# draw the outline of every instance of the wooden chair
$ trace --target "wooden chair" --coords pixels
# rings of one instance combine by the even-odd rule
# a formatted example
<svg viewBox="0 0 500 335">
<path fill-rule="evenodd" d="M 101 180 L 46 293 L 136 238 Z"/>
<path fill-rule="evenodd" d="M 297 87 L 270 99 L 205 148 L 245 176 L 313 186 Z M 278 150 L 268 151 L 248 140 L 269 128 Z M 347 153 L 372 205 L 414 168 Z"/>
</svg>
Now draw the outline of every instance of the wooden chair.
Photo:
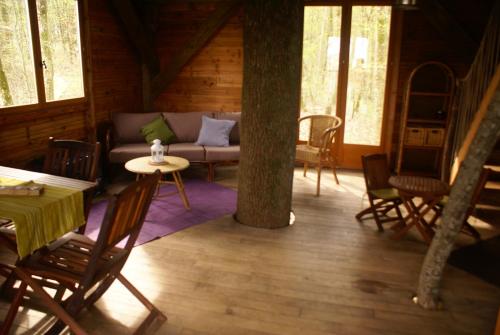
<svg viewBox="0 0 500 335">
<path fill-rule="evenodd" d="M 404 225 L 404 221 L 399 206 L 402 202 L 396 189 L 392 188 L 388 182 L 390 175 L 390 171 L 386 154 L 362 155 L 362 164 L 368 198 L 370 206 L 357 214 L 356 218 L 359 222 L 366 214 L 371 214 L 377 225 L 379 231 L 383 232 L 383 223 L 397 221 Z M 387 216 L 387 213 L 393 209 L 396 211 L 397 217 Z"/>
<path fill-rule="evenodd" d="M 481 193 L 485 186 L 488 180 L 488 178 L 492 170 L 487 168 L 483 168 L 477 183 L 473 191 L 471 201 L 468 206 L 462 228 L 462 232 L 473 237 L 477 240 L 482 239 L 479 233 L 468 221 L 469 218 L 473 213 L 476 205 L 479 200 Z M 433 217 L 429 223 L 429 225 L 434 226 L 436 222 L 441 216 L 444 208 L 449 200 L 449 196 L 445 196 L 433 209 L 435 213 Z"/>
<path fill-rule="evenodd" d="M 81 326 L 75 319 L 83 308 L 93 305 L 117 278 L 149 311 L 149 314 L 139 327 L 136 333 L 144 332 L 156 319 L 162 323 L 167 318 L 120 273 L 139 234 L 161 174 L 157 172 L 133 183 L 121 192 L 111 198 L 96 242 L 80 234 L 71 233 L 58 240 L 19 263 L 13 271 L 21 282 L 20 286 L 15 296 L 5 319 L 3 327 L 0 333 L 6 334 L 12 324 L 18 309 L 29 286 L 41 300 L 59 320 L 48 332 L 57 333 L 63 329 L 65 324 L 76 334 L 87 334 Z M 60 300 L 64 292 L 58 291 L 55 297 L 51 297 L 39 283 L 39 279 L 58 283 L 64 289 L 72 292 L 66 300 Z M 128 238 L 124 247 L 117 247 L 118 242 Z"/>
<path fill-rule="evenodd" d="M 49 174 L 65 177 L 95 182 L 97 175 L 97 171 L 101 149 L 100 142 L 92 143 L 74 140 L 56 140 L 51 137 L 48 144 L 48 151 L 44 161 L 43 172 Z M 84 211 L 85 217 L 87 220 L 91 206 L 93 194 L 93 189 L 84 194 Z M 82 233 L 85 231 L 85 226 L 81 226 L 79 232 Z"/>
<path fill-rule="evenodd" d="M 336 172 L 336 159 L 334 153 L 333 147 L 335 140 L 335 136 L 337 129 L 341 126 L 342 121 L 339 117 L 330 115 L 312 115 L 303 117 L 298 120 L 300 129 L 300 123 L 308 120 L 310 123 L 307 142 L 296 146 L 296 161 L 304 163 L 304 176 L 306 176 L 309 165 L 316 166 L 317 172 L 317 181 L 316 196 L 320 195 L 321 170 L 325 166 L 331 167 L 336 183 L 339 184 Z"/>
</svg>

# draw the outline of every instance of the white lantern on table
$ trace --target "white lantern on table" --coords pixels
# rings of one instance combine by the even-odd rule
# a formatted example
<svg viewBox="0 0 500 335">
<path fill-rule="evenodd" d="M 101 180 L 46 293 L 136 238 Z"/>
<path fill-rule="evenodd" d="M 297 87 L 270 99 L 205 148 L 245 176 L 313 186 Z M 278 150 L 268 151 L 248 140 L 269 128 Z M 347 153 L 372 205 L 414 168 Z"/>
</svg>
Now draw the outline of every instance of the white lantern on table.
<svg viewBox="0 0 500 335">
<path fill-rule="evenodd" d="M 151 147 L 151 161 L 154 163 L 163 163 L 164 161 L 164 147 L 159 139 L 155 139 L 154 141 L 153 139 L 153 144 Z"/>
</svg>

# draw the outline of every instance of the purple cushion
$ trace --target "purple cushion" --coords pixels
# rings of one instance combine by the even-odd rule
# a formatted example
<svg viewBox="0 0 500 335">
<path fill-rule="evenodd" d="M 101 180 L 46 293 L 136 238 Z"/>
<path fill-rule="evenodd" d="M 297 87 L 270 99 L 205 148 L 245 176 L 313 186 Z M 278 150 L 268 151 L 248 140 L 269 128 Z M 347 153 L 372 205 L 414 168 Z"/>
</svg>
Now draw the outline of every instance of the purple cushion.
<svg viewBox="0 0 500 335">
<path fill-rule="evenodd" d="M 231 120 L 219 120 L 207 117 L 208 116 L 202 116 L 202 124 L 196 144 L 198 145 L 211 146 L 221 147 L 225 147 L 229 146 L 229 135 L 236 122 L 237 121 Z"/>
<path fill-rule="evenodd" d="M 163 113 L 164 118 L 170 128 L 175 134 L 177 139 L 176 142 L 179 143 L 189 142 L 192 143 L 196 141 L 201 128 L 202 123 L 201 116 L 206 116 L 213 117 L 213 113 L 207 112 L 188 112 L 184 113 Z"/>
<path fill-rule="evenodd" d="M 114 128 L 116 133 L 116 141 L 119 143 L 144 143 L 144 137 L 141 132 L 141 128 L 148 123 L 152 121 L 156 118 L 161 117 L 161 113 L 114 113 L 112 117 L 113 121 Z"/>
<path fill-rule="evenodd" d="M 220 120 L 232 120 L 236 121 L 236 123 L 230 133 L 229 138 L 230 143 L 235 144 L 239 144 L 240 142 L 240 126 L 241 112 L 218 112 L 220 113 L 216 113 L 216 118 Z"/>
</svg>

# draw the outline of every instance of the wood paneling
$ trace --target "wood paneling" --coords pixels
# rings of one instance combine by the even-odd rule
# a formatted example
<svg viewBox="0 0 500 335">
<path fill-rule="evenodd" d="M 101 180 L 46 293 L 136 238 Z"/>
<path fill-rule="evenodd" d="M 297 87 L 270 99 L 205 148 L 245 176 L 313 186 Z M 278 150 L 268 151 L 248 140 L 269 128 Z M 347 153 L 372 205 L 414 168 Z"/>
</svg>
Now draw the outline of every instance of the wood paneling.
<svg viewBox="0 0 500 335">
<path fill-rule="evenodd" d="M 241 111 L 241 97 L 243 57 L 242 41 L 243 37 L 242 18 L 241 10 L 229 20 L 216 35 L 183 69 L 174 81 L 156 100 L 154 104 L 154 110 L 164 112 L 219 111 Z M 161 6 L 157 36 L 157 48 L 162 67 L 167 67 L 177 52 L 183 49 L 197 29 L 217 9 L 218 3 L 181 4 L 177 3 Z"/>
</svg>

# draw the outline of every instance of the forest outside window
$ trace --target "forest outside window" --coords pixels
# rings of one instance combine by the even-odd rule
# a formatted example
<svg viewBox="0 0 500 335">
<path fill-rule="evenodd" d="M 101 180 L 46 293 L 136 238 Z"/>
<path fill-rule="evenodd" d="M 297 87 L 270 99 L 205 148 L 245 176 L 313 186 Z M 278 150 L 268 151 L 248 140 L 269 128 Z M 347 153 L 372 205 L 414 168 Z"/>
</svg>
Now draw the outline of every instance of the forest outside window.
<svg viewBox="0 0 500 335">
<path fill-rule="evenodd" d="M 64 100 L 84 97 L 84 93 L 78 7 L 78 0 L 0 0 L 0 108 Z"/>
</svg>

